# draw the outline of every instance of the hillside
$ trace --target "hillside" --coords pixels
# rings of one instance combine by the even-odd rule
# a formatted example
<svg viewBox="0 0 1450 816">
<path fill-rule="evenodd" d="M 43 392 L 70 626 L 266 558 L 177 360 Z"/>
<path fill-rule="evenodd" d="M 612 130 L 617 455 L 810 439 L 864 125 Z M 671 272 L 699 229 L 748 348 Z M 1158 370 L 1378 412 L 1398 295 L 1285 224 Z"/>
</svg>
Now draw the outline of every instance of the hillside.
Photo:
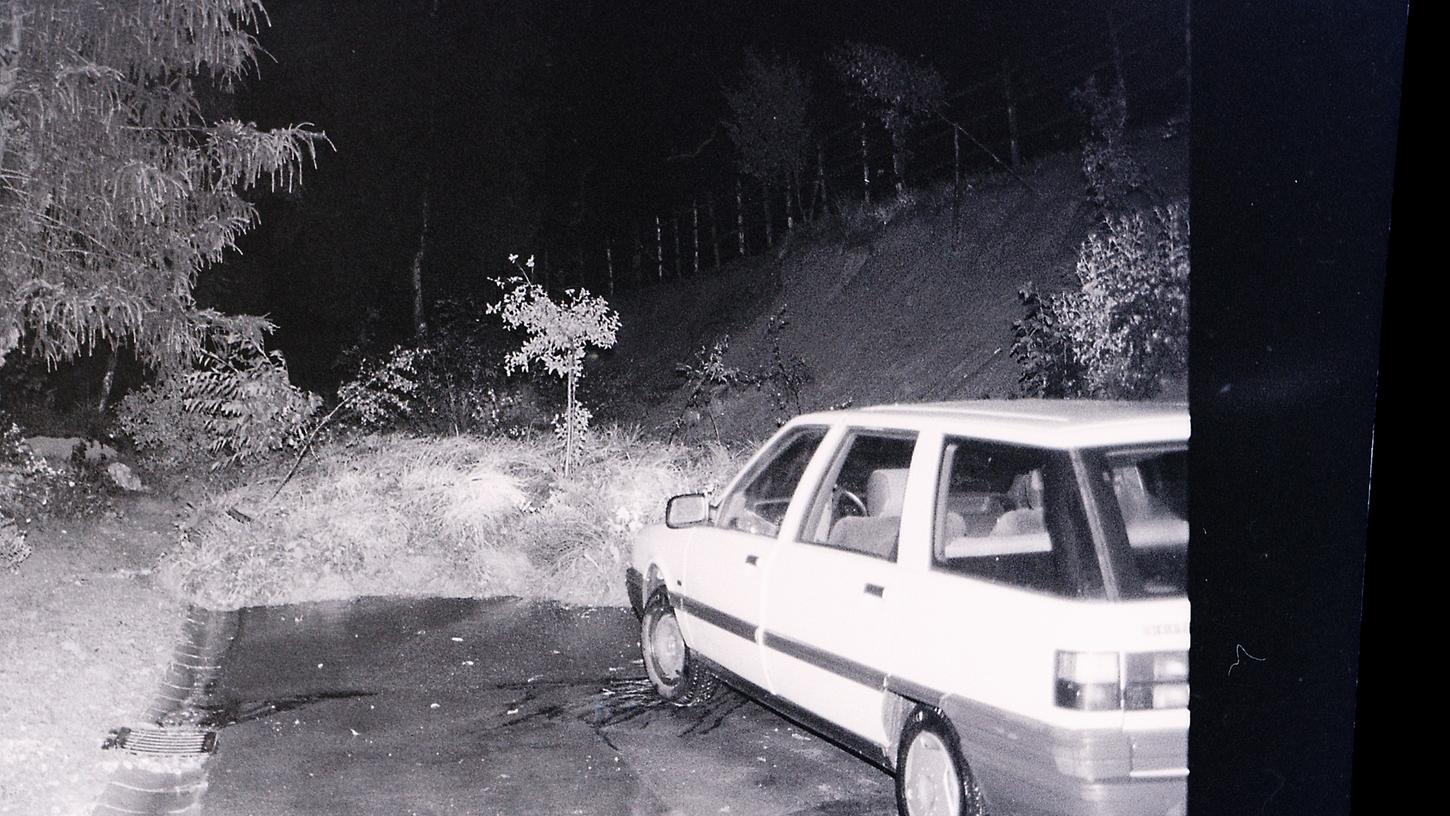
<svg viewBox="0 0 1450 816">
<path fill-rule="evenodd" d="M 713 274 L 667 283 L 621 298 L 622 329 L 617 347 L 598 367 L 612 394 L 628 393 L 633 408 L 612 411 L 612 418 L 667 432 L 684 411 L 688 390 L 676 364 L 694 362 L 699 348 L 729 334 L 726 365 L 750 371 L 770 365 L 777 342 L 785 360 L 803 358 L 810 376 L 798 395 L 802 410 L 836 405 L 1017 395 L 1018 368 L 1010 355 L 1011 325 L 1024 311 L 1017 294 L 1025 280 L 1050 290 L 1069 283 L 1079 244 L 1094 226 L 1094 211 L 1086 200 L 1076 151 L 1045 158 L 1020 171 L 1028 187 L 1006 173 L 971 180 L 954 223 L 950 190 L 917 191 L 916 202 L 882 224 L 867 213 L 849 212 L 802 227 L 767 253 L 738 261 Z M 776 416 L 795 413 L 794 401 L 782 412 L 766 387 L 718 389 L 707 409 L 724 439 L 755 439 L 774 429 Z M 1138 135 L 1137 154 L 1153 180 L 1153 199 L 1164 201 L 1187 197 L 1187 141 L 1153 132 Z M 714 435 L 707 416 L 687 433 Z M 785 308 L 786 324 L 773 331 L 771 317 Z"/>
</svg>

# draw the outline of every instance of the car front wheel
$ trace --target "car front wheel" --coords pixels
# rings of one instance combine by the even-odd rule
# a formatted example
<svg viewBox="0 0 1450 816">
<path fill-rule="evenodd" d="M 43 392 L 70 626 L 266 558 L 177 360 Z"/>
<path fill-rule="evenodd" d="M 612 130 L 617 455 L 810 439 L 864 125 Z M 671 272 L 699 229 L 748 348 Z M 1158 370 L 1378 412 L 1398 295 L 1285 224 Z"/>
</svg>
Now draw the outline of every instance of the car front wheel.
<svg viewBox="0 0 1450 816">
<path fill-rule="evenodd" d="M 645 608 L 641 621 L 641 644 L 644 664 L 651 683 L 658 694 L 675 705 L 686 706 L 705 701 L 713 695 L 718 684 L 717 678 L 693 656 L 683 637 L 677 618 L 665 592 L 659 589 L 652 595 Z"/>
<path fill-rule="evenodd" d="M 944 717 L 931 709 L 918 708 L 908 719 L 903 729 L 896 769 L 896 797 L 900 816 L 985 816 L 986 810 L 982 795 L 960 751 L 954 730 Z"/>
</svg>

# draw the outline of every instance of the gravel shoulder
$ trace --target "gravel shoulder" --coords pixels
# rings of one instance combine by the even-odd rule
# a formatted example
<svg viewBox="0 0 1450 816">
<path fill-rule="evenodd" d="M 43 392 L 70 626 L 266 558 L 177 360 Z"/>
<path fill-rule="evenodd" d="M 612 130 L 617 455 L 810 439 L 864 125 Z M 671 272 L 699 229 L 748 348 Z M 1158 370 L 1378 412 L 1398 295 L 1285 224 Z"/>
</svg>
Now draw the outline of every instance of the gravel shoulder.
<svg viewBox="0 0 1450 816">
<path fill-rule="evenodd" d="M 52 521 L 28 531 L 33 553 L 14 573 L 0 571 L 0 710 L 5 716 L 5 729 L 0 732 L 0 813 L 30 816 L 88 814 L 117 758 L 99 748 L 109 728 L 133 723 L 157 689 L 183 616 L 181 604 L 153 582 L 153 569 L 159 557 L 174 543 L 178 506 L 152 497 L 120 500 L 94 518 L 72 521 Z"/>
</svg>

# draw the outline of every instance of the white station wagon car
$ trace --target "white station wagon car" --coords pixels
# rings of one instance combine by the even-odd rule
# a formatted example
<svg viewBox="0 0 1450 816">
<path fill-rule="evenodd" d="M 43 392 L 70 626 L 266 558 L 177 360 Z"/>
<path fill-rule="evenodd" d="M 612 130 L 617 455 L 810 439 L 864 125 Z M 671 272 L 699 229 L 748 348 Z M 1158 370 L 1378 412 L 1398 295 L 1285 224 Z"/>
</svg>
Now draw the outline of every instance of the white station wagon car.
<svg viewBox="0 0 1450 816">
<path fill-rule="evenodd" d="M 688 494 L 670 499 L 665 524 L 643 529 L 634 543 L 626 581 L 641 624 L 645 668 L 660 695 L 680 705 L 701 701 L 723 680 L 895 774 L 901 814 L 1182 814 L 1187 778 L 1189 603 L 1186 596 L 1188 411 L 1183 404 L 1019 400 L 900 405 L 805 415 L 786 424 L 717 497 Z"/>
</svg>

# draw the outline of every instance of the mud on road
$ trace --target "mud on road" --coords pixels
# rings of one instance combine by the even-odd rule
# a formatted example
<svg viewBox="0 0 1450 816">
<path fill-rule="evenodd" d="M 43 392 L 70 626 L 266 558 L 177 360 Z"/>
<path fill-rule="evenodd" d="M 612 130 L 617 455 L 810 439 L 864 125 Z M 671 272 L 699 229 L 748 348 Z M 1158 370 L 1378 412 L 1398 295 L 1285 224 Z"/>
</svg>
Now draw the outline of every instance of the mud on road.
<svg viewBox="0 0 1450 816">
<path fill-rule="evenodd" d="M 243 610 L 237 639 L 226 659 L 219 692 L 222 708 L 211 717 L 222 728 L 202 808 L 208 816 L 346 814 L 350 816 L 579 814 L 583 816 L 782 816 L 894 814 L 891 779 L 881 771 L 728 689 L 702 708 L 679 709 L 658 700 L 649 688 L 639 661 L 637 624 L 627 609 L 574 607 L 519 601 L 364 599 L 356 601 Z"/>
</svg>

